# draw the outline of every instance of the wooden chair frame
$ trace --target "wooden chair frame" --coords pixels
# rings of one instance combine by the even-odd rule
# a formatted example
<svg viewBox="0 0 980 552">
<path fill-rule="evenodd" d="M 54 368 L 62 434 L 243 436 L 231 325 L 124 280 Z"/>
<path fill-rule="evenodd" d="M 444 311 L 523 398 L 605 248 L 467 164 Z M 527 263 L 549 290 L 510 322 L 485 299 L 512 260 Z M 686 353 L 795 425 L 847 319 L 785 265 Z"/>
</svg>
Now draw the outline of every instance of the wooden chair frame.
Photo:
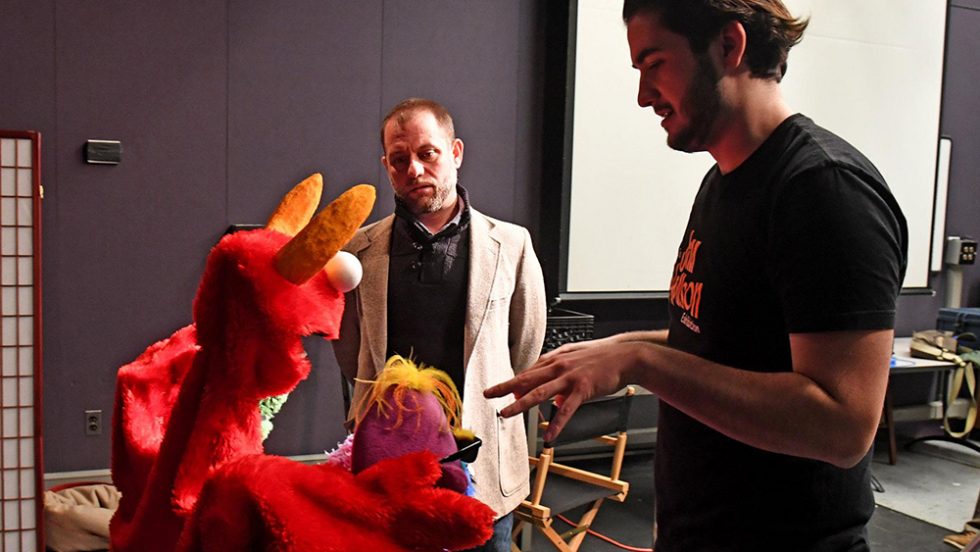
<svg viewBox="0 0 980 552">
<path fill-rule="evenodd" d="M 546 444 L 538 456 L 529 458 L 530 466 L 535 469 L 532 475 L 530 496 L 514 511 L 515 519 L 513 532 L 512 551 L 521 552 L 516 542 L 525 525 L 535 527 L 560 552 L 576 552 L 582 543 L 603 502 L 608 499 L 622 502 L 626 499 L 629 489 L 629 483 L 619 479 L 627 443 L 627 433 L 624 428 L 620 432 L 592 437 L 591 440 L 613 447 L 612 460 L 608 475 L 588 471 L 556 462 L 554 448 Z M 553 526 L 554 520 L 561 512 L 555 512 L 546 504 L 541 503 L 549 478 L 565 478 L 592 485 L 605 489 L 607 494 L 591 503 L 578 522 L 572 522 L 573 528 L 560 534 Z M 628 386 L 624 395 L 616 398 L 628 401 L 636 391 Z M 548 428 L 548 422 L 540 422 L 540 428 Z"/>
</svg>

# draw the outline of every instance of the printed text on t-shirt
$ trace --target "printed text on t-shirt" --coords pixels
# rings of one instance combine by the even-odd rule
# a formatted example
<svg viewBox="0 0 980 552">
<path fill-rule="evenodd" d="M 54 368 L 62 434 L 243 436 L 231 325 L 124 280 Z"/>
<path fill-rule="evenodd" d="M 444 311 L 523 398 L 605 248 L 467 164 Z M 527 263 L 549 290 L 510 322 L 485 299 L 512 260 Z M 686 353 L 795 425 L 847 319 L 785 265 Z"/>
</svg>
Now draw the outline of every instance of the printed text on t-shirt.
<svg viewBox="0 0 980 552">
<path fill-rule="evenodd" d="M 684 310 L 694 319 L 698 318 L 703 282 L 689 281 L 688 279 L 694 272 L 698 251 L 702 242 L 694 238 L 695 232 L 691 230 L 687 245 L 683 251 L 679 253 L 671 282 L 669 299 L 671 304 Z"/>
</svg>

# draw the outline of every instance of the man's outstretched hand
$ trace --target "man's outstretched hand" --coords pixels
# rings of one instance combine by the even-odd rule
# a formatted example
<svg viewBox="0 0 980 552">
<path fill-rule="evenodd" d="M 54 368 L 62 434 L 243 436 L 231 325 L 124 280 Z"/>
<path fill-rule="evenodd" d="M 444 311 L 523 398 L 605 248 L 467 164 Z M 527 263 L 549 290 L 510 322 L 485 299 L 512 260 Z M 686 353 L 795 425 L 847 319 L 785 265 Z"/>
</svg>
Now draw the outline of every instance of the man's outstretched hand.
<svg viewBox="0 0 980 552">
<path fill-rule="evenodd" d="M 495 398 L 511 394 L 515 396 L 515 402 L 501 410 L 500 416 L 511 417 L 554 397 L 558 410 L 552 418 L 544 435 L 546 441 L 556 437 L 580 405 L 591 398 L 610 394 L 630 383 L 627 375 L 637 363 L 639 357 L 646 345 L 639 342 L 616 342 L 607 339 L 567 344 L 541 356 L 535 364 L 512 379 L 484 390 L 484 397 Z"/>
</svg>

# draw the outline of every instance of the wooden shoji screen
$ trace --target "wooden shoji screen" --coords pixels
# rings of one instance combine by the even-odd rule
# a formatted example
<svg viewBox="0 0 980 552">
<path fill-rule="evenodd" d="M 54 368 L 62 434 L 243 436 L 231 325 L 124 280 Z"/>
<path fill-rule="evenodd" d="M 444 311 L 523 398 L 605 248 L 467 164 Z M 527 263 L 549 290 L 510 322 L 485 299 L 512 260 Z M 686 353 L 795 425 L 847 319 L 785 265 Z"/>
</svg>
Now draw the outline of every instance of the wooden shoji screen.
<svg viewBox="0 0 980 552">
<path fill-rule="evenodd" d="M 41 365 L 40 188 L 40 136 L 37 132 L 0 131 L 0 349 L 2 353 L 2 402 L 0 408 L 0 519 L 0 552 L 32 552 L 43 548 L 43 539 L 40 529 L 43 505 L 41 423 Z"/>
</svg>

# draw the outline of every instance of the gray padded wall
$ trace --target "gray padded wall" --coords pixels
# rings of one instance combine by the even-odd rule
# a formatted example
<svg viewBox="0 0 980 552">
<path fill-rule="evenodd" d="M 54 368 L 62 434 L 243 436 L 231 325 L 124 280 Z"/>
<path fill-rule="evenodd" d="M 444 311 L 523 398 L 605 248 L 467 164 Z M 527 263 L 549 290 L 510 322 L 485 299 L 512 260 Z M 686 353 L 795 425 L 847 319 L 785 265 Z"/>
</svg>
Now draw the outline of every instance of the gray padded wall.
<svg viewBox="0 0 980 552">
<path fill-rule="evenodd" d="M 229 224 L 262 222 L 283 192 L 314 169 L 324 171 L 329 196 L 361 180 L 378 185 L 381 198 L 372 218 L 388 213 L 393 203 L 378 162 L 377 126 L 386 108 L 408 94 L 432 95 L 456 114 L 458 132 L 467 144 L 461 179 L 482 211 L 530 226 L 541 254 L 550 256 L 555 245 L 536 241 L 543 220 L 556 216 L 558 205 L 540 205 L 541 191 L 560 182 L 540 183 L 545 43 L 541 1 L 368 0 L 356 2 L 302 0 L 285 8 L 265 2 L 168 2 L 164 8 L 116 0 L 83 3 L 48 0 L 0 0 L 0 128 L 41 130 L 43 136 L 45 367 L 45 459 L 48 472 L 109 467 L 109 419 L 116 368 L 190 320 L 190 307 L 207 252 Z M 980 76 L 973 58 L 980 46 L 980 0 L 952 0 L 942 128 L 954 141 L 947 219 L 947 233 L 980 237 L 980 198 L 975 180 L 980 173 L 980 99 L 971 88 Z M 279 454 L 317 453 L 342 437 L 339 376 L 328 345 L 306 340 L 316 367 L 279 416 L 268 448 Z M 664 325 L 662 302 L 580 304 L 596 316 L 596 334 Z M 899 300 L 899 333 L 931 326 L 942 300 L 943 279 L 933 278 L 937 297 L 911 296 Z M 89 138 L 119 139 L 124 143 L 123 163 L 115 167 L 85 165 L 80 150 Z M 103 409 L 106 427 L 102 437 L 84 437 L 83 410 Z M 967 303 L 980 306 L 980 269 L 966 270 Z"/>
<path fill-rule="evenodd" d="M 445 103 L 457 116 L 457 129 L 468 145 L 461 180 L 472 190 L 476 206 L 491 214 L 534 227 L 540 129 L 536 113 L 537 3 L 370 0 L 358 2 L 305 0 L 284 5 L 258 1 L 138 3 L 115 0 L 94 3 L 0 0 L 0 128 L 42 131 L 44 202 L 45 463 L 48 472 L 106 468 L 109 464 L 109 427 L 116 370 L 151 344 L 190 322 L 191 305 L 207 252 L 231 223 L 263 223 L 283 193 L 312 171 L 324 172 L 327 198 L 360 181 L 378 185 L 380 200 L 372 219 L 389 213 L 394 203 L 379 164 L 378 123 L 389 106 L 408 94 L 425 94 Z M 322 452 L 343 437 L 339 373 L 328 345 L 317 339 L 305 341 L 316 369 L 286 403 L 267 446 L 272 453 L 292 455 Z M 86 139 L 115 139 L 123 142 L 123 162 L 117 166 L 86 165 L 81 158 Z M 102 436 L 84 436 L 83 410 L 102 409 L 105 427 Z"/>
</svg>

